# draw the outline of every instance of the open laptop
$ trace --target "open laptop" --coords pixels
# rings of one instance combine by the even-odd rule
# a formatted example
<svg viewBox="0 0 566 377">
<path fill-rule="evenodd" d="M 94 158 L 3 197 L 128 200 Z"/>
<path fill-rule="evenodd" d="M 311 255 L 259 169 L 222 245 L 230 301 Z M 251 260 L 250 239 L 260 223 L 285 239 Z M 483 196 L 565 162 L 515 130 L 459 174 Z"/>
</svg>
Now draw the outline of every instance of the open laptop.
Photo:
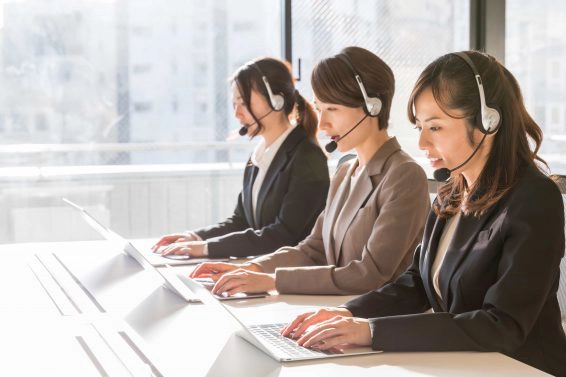
<svg viewBox="0 0 566 377">
<path fill-rule="evenodd" d="M 136 250 L 141 254 L 146 261 L 154 266 L 175 265 L 189 265 L 198 264 L 203 262 L 216 261 L 225 261 L 229 260 L 228 258 L 220 259 L 200 258 L 196 258 L 185 255 L 175 255 L 163 256 L 150 250 L 144 251 Z M 79 212 L 85 221 L 95 230 L 105 238 L 111 241 L 118 242 L 122 241 L 129 242 L 125 239 L 103 225 L 84 209 L 75 203 L 65 198 L 62 198 L 63 201 Z"/>
<path fill-rule="evenodd" d="M 248 325 L 244 323 L 230 310 L 226 306 L 214 299 L 212 297 L 203 286 L 191 279 L 186 277 L 181 277 L 181 279 L 195 294 L 199 295 L 204 303 L 221 307 L 225 310 L 240 324 L 241 328 L 236 334 L 241 337 L 274 359 L 280 362 L 285 362 L 338 357 L 374 354 L 384 352 L 374 350 L 369 347 L 359 347 L 349 346 L 342 349 L 337 349 L 330 351 L 317 351 L 300 346 L 293 340 L 280 335 L 280 330 L 288 323 L 268 323 L 253 325 Z"/>
<path fill-rule="evenodd" d="M 194 293 L 190 287 L 183 283 L 180 279 L 182 277 L 192 280 L 181 273 L 176 272 L 170 267 L 169 263 L 165 264 L 166 269 L 159 269 L 152 261 L 151 256 L 159 257 L 160 256 L 152 253 L 143 253 L 132 245 L 129 241 L 104 226 L 83 208 L 63 197 L 65 202 L 80 212 L 83 219 L 96 231 L 106 239 L 119 245 L 125 253 L 137 261 L 139 265 L 143 268 L 154 272 L 161 276 L 165 282 L 165 286 L 189 303 L 198 303 L 202 300 Z M 265 297 L 269 293 L 264 292 L 255 294 L 239 293 L 231 296 L 225 295 L 212 295 L 219 300 L 230 300 Z M 204 286 L 210 291 L 214 285 L 213 281 L 203 280 L 197 283 Z"/>
</svg>

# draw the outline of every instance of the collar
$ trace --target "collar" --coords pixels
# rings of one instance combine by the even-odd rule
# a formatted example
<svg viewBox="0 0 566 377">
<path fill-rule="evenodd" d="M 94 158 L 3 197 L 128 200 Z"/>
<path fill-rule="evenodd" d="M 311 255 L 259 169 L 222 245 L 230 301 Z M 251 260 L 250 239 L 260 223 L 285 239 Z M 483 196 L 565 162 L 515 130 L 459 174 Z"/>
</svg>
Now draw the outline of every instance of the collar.
<svg viewBox="0 0 566 377">
<path fill-rule="evenodd" d="M 251 156 L 251 162 L 256 166 L 263 168 L 265 168 L 269 166 L 275 155 L 287 137 L 294 129 L 294 127 L 289 127 L 286 131 L 279 136 L 270 146 L 266 148 L 265 144 L 265 140 L 263 138 L 260 142 L 255 148 Z"/>
<path fill-rule="evenodd" d="M 397 140 L 396 137 L 392 137 L 384 143 L 375 153 L 367 164 L 366 167 L 366 171 L 369 176 L 371 176 L 382 173 L 384 167 L 386 163 L 390 156 L 402 149 Z"/>
</svg>

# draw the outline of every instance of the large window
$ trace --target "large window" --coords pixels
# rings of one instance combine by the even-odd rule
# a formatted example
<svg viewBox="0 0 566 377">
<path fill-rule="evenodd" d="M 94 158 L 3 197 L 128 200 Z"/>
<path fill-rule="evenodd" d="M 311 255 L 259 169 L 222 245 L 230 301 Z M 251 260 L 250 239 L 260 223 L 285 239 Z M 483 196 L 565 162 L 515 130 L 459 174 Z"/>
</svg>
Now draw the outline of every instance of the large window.
<svg viewBox="0 0 566 377">
<path fill-rule="evenodd" d="M 541 0 L 536 2 L 525 0 L 506 0 L 506 50 L 505 55 L 506 65 L 519 81 L 528 110 L 541 127 L 544 133 L 544 140 L 540 151 L 554 173 L 566 174 L 566 2 L 562 1 Z"/>
<path fill-rule="evenodd" d="M 281 56 L 281 6 L 279 0 L 165 0 L 0 0 L 0 172 L 0 243 L 11 242 L 84 239 L 97 237 L 60 199 L 66 196 L 89 209 L 106 224 L 127 237 L 148 237 L 204 225 L 232 212 L 241 181 L 241 169 L 253 145 L 245 138 L 228 139 L 240 127 L 232 115 L 229 78 L 236 68 L 255 56 Z"/>
<path fill-rule="evenodd" d="M 226 140 L 237 125 L 231 114 L 228 79 L 234 69 L 251 58 L 264 55 L 280 56 L 280 0 L 198 1 L 192 0 L 53 0 L 0 1 L 1 36 L 0 115 L 0 143 L 5 144 L 37 144 L 35 153 L 0 155 L 0 163 L 5 165 L 34 166 L 185 163 L 195 161 L 218 162 L 228 159 Z M 185 148 L 170 148 L 170 143 L 185 144 Z M 242 139 L 235 142 L 247 148 L 249 143 Z"/>
<path fill-rule="evenodd" d="M 0 208 L 0 243 L 97 238 L 60 199 L 65 196 L 81 204 L 115 230 L 127 237 L 154 237 L 169 232 L 197 227 L 217 221 L 232 212 L 241 183 L 242 169 L 255 142 L 236 136 L 238 125 L 232 114 L 228 78 L 237 67 L 256 56 L 282 56 L 282 0 L 49 0 L 0 0 Z M 349 45 L 359 45 L 376 53 L 392 67 L 397 81 L 389 131 L 398 138 L 405 150 L 419 160 L 423 155 L 416 145 L 418 136 L 406 118 L 406 101 L 417 77 L 427 64 L 446 52 L 470 48 L 470 0 L 294 0 L 291 9 L 293 66 L 301 93 L 311 99 L 310 72 L 315 63 Z M 494 37 L 506 39 L 505 63 L 520 81 L 528 109 L 544 130 L 543 155 L 555 173 L 566 173 L 566 3 L 549 1 L 506 0 L 506 34 Z"/>
<path fill-rule="evenodd" d="M 469 49 L 469 0 L 463 0 L 360 0 L 352 1 L 330 0 L 293 1 L 293 60 L 301 59 L 302 67 L 300 89 L 306 93 L 311 93 L 309 73 L 312 67 L 319 59 L 336 54 L 344 47 L 351 45 L 361 46 L 375 53 L 391 66 L 394 72 L 396 81 L 396 92 L 393 102 L 390 123 L 390 131 L 397 137 L 404 149 L 416 158 L 423 156 L 417 145 L 418 134 L 407 120 L 406 107 L 409 94 L 418 76 L 426 66 L 436 58 L 448 52 Z"/>
</svg>

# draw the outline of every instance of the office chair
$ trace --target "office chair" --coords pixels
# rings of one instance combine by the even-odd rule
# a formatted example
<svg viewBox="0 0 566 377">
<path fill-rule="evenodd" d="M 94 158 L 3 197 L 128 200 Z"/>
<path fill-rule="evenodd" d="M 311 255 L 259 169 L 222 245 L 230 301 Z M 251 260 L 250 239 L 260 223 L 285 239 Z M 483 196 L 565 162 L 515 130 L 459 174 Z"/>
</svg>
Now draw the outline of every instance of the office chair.
<svg viewBox="0 0 566 377">
<path fill-rule="evenodd" d="M 560 280 L 557 295 L 561 311 L 562 325 L 565 332 L 566 332 L 566 257 L 563 257 L 560 266 Z M 566 214 L 566 175 L 552 175 L 551 177 L 557 184 L 562 194 L 565 206 L 565 216 Z"/>
</svg>

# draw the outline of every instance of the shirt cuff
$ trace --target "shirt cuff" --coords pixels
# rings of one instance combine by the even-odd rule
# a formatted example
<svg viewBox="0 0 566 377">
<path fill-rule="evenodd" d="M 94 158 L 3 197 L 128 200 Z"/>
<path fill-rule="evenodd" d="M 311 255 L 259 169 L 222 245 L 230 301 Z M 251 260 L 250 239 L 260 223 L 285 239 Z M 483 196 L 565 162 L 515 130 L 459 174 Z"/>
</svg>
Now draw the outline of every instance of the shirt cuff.
<svg viewBox="0 0 566 377">
<path fill-rule="evenodd" d="M 203 250 L 203 256 L 207 256 L 209 255 L 208 250 L 208 245 L 207 241 L 204 245 Z"/>
</svg>

